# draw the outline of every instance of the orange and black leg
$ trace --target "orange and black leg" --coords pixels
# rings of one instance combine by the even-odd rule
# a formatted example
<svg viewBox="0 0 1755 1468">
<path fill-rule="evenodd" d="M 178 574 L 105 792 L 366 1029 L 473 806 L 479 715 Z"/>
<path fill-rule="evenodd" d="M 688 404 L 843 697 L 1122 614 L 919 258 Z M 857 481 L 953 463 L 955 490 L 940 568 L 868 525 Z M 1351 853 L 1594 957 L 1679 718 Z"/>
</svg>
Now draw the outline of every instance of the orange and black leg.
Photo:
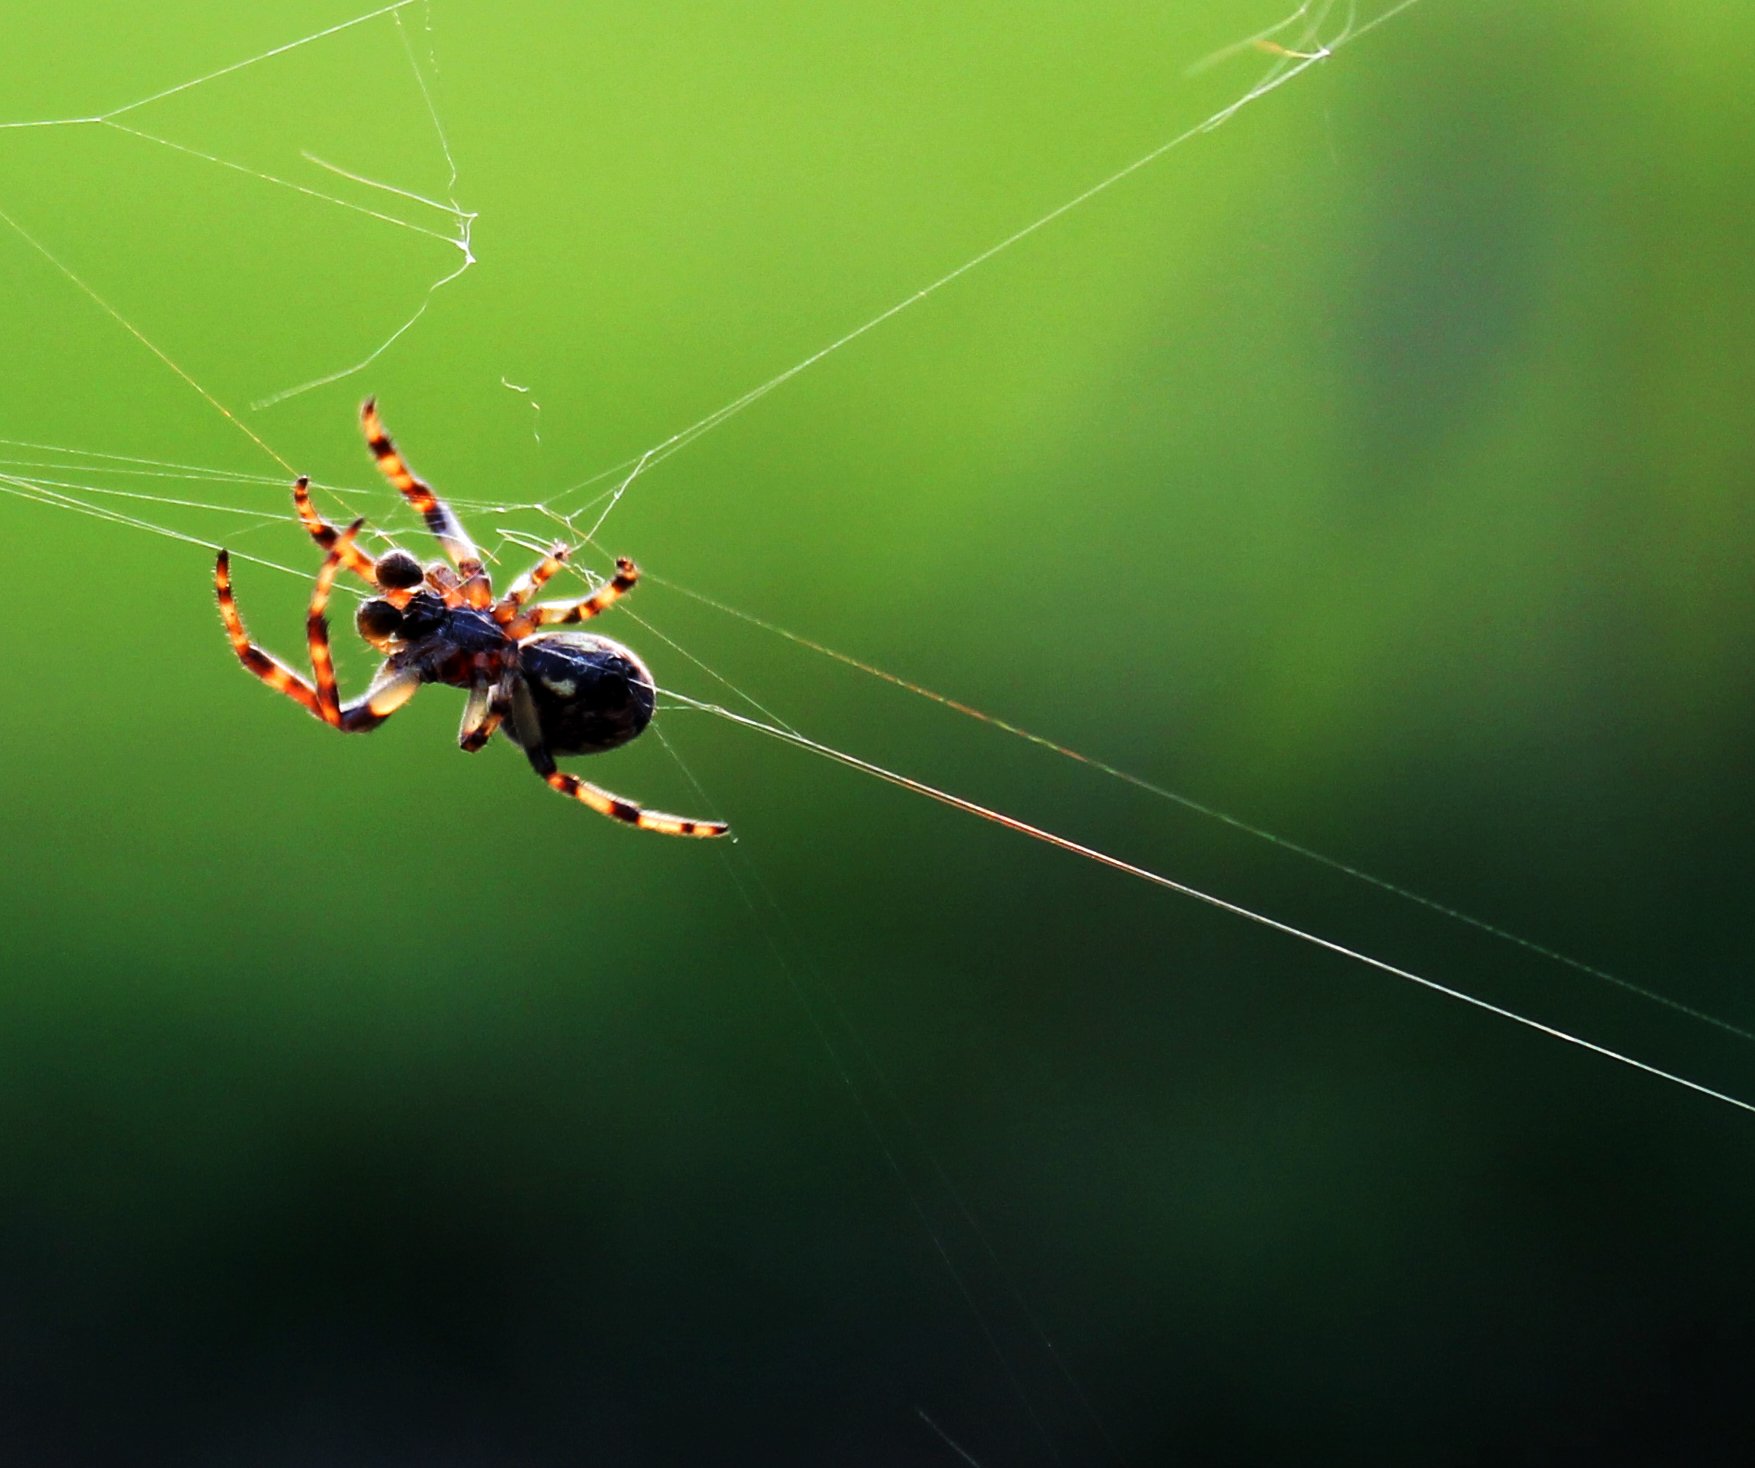
<svg viewBox="0 0 1755 1468">
<path fill-rule="evenodd" d="M 565 565 L 571 554 L 569 546 L 556 542 L 537 565 L 516 580 L 493 608 L 493 616 L 502 626 L 511 623 L 528 600 Z"/>
<path fill-rule="evenodd" d="M 292 493 L 296 511 L 301 523 L 319 546 L 327 552 L 333 549 L 340 541 L 340 532 L 320 515 L 312 503 L 309 491 L 309 477 L 301 475 L 295 482 Z M 379 585 L 376 561 L 351 541 L 343 552 L 342 563 L 346 568 L 373 586 Z"/>
<path fill-rule="evenodd" d="M 362 429 L 381 472 L 421 515 L 428 528 L 457 569 L 463 598 L 471 608 L 486 609 L 492 604 L 492 590 L 479 553 L 455 513 L 425 483 L 414 476 L 384 430 L 372 399 L 362 406 Z"/>
<path fill-rule="evenodd" d="M 617 602 L 635 587 L 639 579 L 639 570 L 633 561 L 624 557 L 617 560 L 615 575 L 590 596 L 575 602 L 542 603 L 524 610 L 515 620 L 507 625 L 508 634 L 516 638 L 527 636 L 537 627 L 581 622 L 594 618 Z"/>
<path fill-rule="evenodd" d="M 363 521 L 356 519 L 348 528 L 338 534 L 318 572 L 307 611 L 307 640 L 320 716 L 331 725 L 338 725 L 340 720 L 340 702 L 329 639 L 329 628 L 326 609 L 339 569 L 346 561 Z"/>
<path fill-rule="evenodd" d="M 368 732 L 374 729 L 413 697 L 421 685 L 419 675 L 409 670 L 394 671 L 387 668 L 382 668 L 364 695 L 341 706 L 335 727 L 344 732 Z"/>
<path fill-rule="evenodd" d="M 517 735 L 535 772 L 553 789 L 607 817 L 640 829 L 671 835 L 693 837 L 719 837 L 727 834 L 730 828 L 723 822 L 691 819 L 644 809 L 636 804 L 559 769 L 541 736 L 539 722 L 529 692 L 520 685 L 513 688 L 510 712 Z"/>
<path fill-rule="evenodd" d="M 420 685 L 419 675 L 411 670 L 392 671 L 387 665 L 364 696 L 342 706 L 334 670 L 326 608 L 337 574 L 364 520 L 357 520 L 340 532 L 318 572 L 307 614 L 307 636 L 320 717 L 343 732 L 365 732 L 375 728 L 412 697 Z"/>
<path fill-rule="evenodd" d="M 402 550 L 392 550 L 376 560 L 359 547 L 356 541 L 348 541 L 342 549 L 342 566 L 380 590 L 393 605 L 404 606 L 424 580 L 424 573 L 415 558 Z M 308 476 L 300 476 L 293 486 L 293 499 L 300 522 L 319 546 L 327 552 L 341 542 L 341 533 L 316 510 L 310 496 Z"/>
<path fill-rule="evenodd" d="M 237 608 L 231 582 L 228 551 L 221 549 L 218 554 L 215 570 L 215 584 L 221 616 L 233 648 L 245 668 L 269 686 L 291 698 L 315 716 L 323 717 L 320 702 L 314 688 L 288 666 L 256 645 L 250 640 Z"/>
<path fill-rule="evenodd" d="M 484 747 L 502 722 L 503 711 L 496 696 L 498 686 L 489 684 L 477 684 L 470 689 L 459 731 L 459 747 L 465 752 L 475 752 Z"/>
<path fill-rule="evenodd" d="M 359 525 L 359 521 L 338 536 L 319 573 L 307 614 L 307 636 L 312 658 L 314 684 L 306 680 L 250 640 L 237 607 L 231 583 L 228 552 L 221 550 L 216 561 L 215 584 L 222 618 L 235 652 L 245 667 L 266 684 L 289 697 L 323 721 L 345 732 L 364 732 L 375 727 L 404 704 L 419 687 L 419 677 L 412 672 L 383 670 L 365 695 L 344 706 L 340 704 L 329 646 L 325 608 L 336 576 Z"/>
</svg>

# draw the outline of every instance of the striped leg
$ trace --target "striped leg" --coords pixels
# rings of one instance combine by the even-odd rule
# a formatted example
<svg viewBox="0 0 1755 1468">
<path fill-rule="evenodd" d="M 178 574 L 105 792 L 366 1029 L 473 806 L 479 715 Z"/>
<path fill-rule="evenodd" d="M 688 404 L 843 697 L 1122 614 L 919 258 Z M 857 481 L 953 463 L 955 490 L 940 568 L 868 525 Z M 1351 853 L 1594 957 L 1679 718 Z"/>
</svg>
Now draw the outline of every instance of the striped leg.
<svg viewBox="0 0 1755 1468">
<path fill-rule="evenodd" d="M 364 520 L 356 519 L 348 528 L 337 535 L 319 570 L 308 607 L 306 623 L 307 640 L 320 716 L 333 726 L 340 726 L 341 708 L 329 639 L 329 627 L 326 610 L 336 577 Z"/>
<path fill-rule="evenodd" d="M 285 664 L 250 641 L 236 604 L 231 583 L 228 552 L 222 548 L 218 554 L 215 570 L 215 584 L 221 616 L 233 648 L 245 668 L 269 686 L 291 698 L 315 716 L 323 717 L 319 700 L 314 688 Z"/>
<path fill-rule="evenodd" d="M 295 508 L 302 524 L 319 546 L 327 552 L 335 547 L 340 538 L 339 532 L 317 512 L 310 498 L 308 476 L 299 476 L 292 491 Z M 373 586 L 379 585 L 376 561 L 350 541 L 343 553 L 343 566 Z"/>
<path fill-rule="evenodd" d="M 648 810 L 558 769 L 551 753 L 542 741 L 536 710 L 527 690 L 520 683 L 513 688 L 511 712 L 519 739 L 534 770 L 551 788 L 605 816 L 638 828 L 674 836 L 715 837 L 726 835 L 730 829 L 724 822 L 696 820 Z"/>
<path fill-rule="evenodd" d="M 416 672 L 383 669 L 366 694 L 344 706 L 339 704 L 327 638 L 328 630 L 324 610 L 336 575 L 344 559 L 344 547 L 357 532 L 358 522 L 338 536 L 319 574 L 307 618 L 316 687 L 250 640 L 237 607 L 231 583 L 228 552 L 221 550 L 216 561 L 215 583 L 222 619 L 235 652 L 247 670 L 327 723 L 345 732 L 364 732 L 376 727 L 406 702 L 421 685 Z"/>
<path fill-rule="evenodd" d="M 342 732 L 367 732 L 374 729 L 410 699 L 422 684 L 417 672 L 407 669 L 394 671 L 386 667 L 382 668 L 365 694 L 340 708 L 337 726 Z"/>
<path fill-rule="evenodd" d="M 508 635 L 518 638 L 526 637 L 537 627 L 586 621 L 602 613 L 633 589 L 639 580 L 639 571 L 633 560 L 618 557 L 616 574 L 610 580 L 591 595 L 579 601 L 567 603 L 542 603 L 528 609 L 507 626 Z"/>
<path fill-rule="evenodd" d="M 526 602 L 549 580 L 561 570 L 571 554 L 569 546 L 556 542 L 537 565 L 516 580 L 492 610 L 495 619 L 503 626 L 513 621 Z"/>
<path fill-rule="evenodd" d="M 459 731 L 459 746 L 465 752 L 475 752 L 484 747 L 502 722 L 503 712 L 496 697 L 497 685 L 477 684 L 470 689 Z"/>
<path fill-rule="evenodd" d="M 342 566 L 376 588 L 394 606 L 405 606 L 425 580 L 425 574 L 417 561 L 405 551 L 393 549 L 377 560 L 359 548 L 357 541 L 348 541 L 342 549 Z M 310 497 L 308 476 L 300 476 L 293 488 L 293 499 L 300 522 L 319 546 L 327 552 L 341 542 L 341 533 L 316 510 Z M 454 604 L 461 604 L 461 598 L 452 597 Z"/>
<path fill-rule="evenodd" d="M 492 603 L 492 591 L 479 553 L 456 515 L 425 483 L 414 476 L 384 430 L 373 399 L 368 399 L 362 407 L 362 431 L 382 473 L 422 516 L 428 528 L 458 570 L 464 599 L 472 608 L 487 609 Z"/>
</svg>

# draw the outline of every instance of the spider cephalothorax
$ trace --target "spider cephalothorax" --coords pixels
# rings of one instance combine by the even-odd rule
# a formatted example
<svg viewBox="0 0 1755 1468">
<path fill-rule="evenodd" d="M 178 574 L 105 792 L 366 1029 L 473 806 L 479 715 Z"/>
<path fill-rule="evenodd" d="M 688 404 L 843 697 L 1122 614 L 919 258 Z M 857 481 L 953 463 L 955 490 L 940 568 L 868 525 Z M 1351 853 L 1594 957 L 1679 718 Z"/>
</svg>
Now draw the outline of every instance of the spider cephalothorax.
<svg viewBox="0 0 1755 1468">
<path fill-rule="evenodd" d="M 723 836 L 726 825 L 651 812 L 556 768 L 554 757 L 602 752 L 627 743 L 648 727 L 656 706 L 656 686 L 645 664 L 628 648 L 594 633 L 539 630 L 594 618 L 633 588 L 639 575 L 632 561 L 618 559 L 615 577 L 582 601 L 530 603 L 530 599 L 564 565 L 569 549 L 558 545 L 497 600 L 479 554 L 453 511 L 407 469 L 368 401 L 361 415 L 367 440 L 384 474 L 420 514 L 450 560 L 424 568 L 407 552 L 395 549 L 375 559 L 355 543 L 362 520 L 338 531 L 315 511 L 305 477 L 292 490 L 301 523 L 327 553 L 316 579 L 306 622 L 313 677 L 309 682 L 250 641 L 233 598 L 227 551 L 219 551 L 215 577 L 221 613 L 233 647 L 247 669 L 333 727 L 348 733 L 373 730 L 406 702 L 423 683 L 443 683 L 469 692 L 458 743 L 466 752 L 480 749 L 501 726 L 549 786 L 616 820 L 671 835 Z M 366 694 L 343 704 L 336 686 L 326 609 L 336 576 L 346 568 L 378 591 L 358 608 L 355 628 L 385 659 Z"/>
</svg>

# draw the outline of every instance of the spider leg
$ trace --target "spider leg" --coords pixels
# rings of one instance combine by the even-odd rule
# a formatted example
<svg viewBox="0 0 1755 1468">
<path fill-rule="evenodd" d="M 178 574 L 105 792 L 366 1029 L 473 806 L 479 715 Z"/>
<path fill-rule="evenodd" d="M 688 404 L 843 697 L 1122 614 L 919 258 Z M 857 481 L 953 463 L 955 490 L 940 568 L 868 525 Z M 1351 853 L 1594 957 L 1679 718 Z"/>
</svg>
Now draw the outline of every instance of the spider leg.
<svg viewBox="0 0 1755 1468">
<path fill-rule="evenodd" d="M 417 561 L 405 551 L 395 548 L 376 560 L 360 548 L 356 540 L 345 543 L 342 552 L 342 565 L 373 587 L 394 606 L 405 607 L 426 578 Z M 316 510 L 310 496 L 308 476 L 300 476 L 293 486 L 293 499 L 300 522 L 320 547 L 327 551 L 341 542 L 341 533 Z M 433 588 L 447 596 L 447 605 L 462 605 L 453 580 Z"/>
<path fill-rule="evenodd" d="M 339 541 L 339 532 L 317 512 L 310 498 L 308 476 L 300 476 L 295 482 L 292 493 L 296 511 L 303 526 L 322 549 L 329 552 Z M 351 541 L 343 553 L 343 566 L 374 587 L 378 586 L 377 567 L 375 560 Z"/>
<path fill-rule="evenodd" d="M 348 528 L 337 535 L 319 570 L 307 611 L 307 639 L 320 717 L 333 726 L 340 727 L 341 707 L 329 639 L 329 625 L 325 610 L 338 572 L 345 559 L 364 520 L 356 519 Z"/>
<path fill-rule="evenodd" d="M 633 589 L 639 578 L 639 571 L 634 562 L 624 557 L 617 560 L 615 576 L 589 596 L 579 601 L 542 603 L 530 608 L 507 626 L 508 635 L 518 638 L 526 636 L 537 627 L 586 621 L 602 613 Z"/>
<path fill-rule="evenodd" d="M 465 752 L 475 752 L 484 747 L 503 720 L 504 711 L 496 685 L 477 683 L 470 688 L 459 731 L 459 747 Z"/>
<path fill-rule="evenodd" d="M 360 522 L 339 533 L 319 573 L 307 618 L 316 687 L 251 641 L 239 614 L 231 584 L 228 552 L 220 550 L 215 566 L 215 583 L 222 619 L 236 654 L 250 672 L 327 723 L 346 732 L 363 732 L 374 728 L 407 701 L 421 684 L 418 672 L 392 669 L 387 663 L 365 695 L 343 706 L 339 704 L 327 639 L 328 631 L 324 610 L 337 573 Z"/>
<path fill-rule="evenodd" d="M 291 698 L 318 718 L 323 717 L 316 690 L 288 666 L 252 642 L 249 637 L 237 608 L 231 583 L 228 552 L 222 548 L 218 554 L 215 569 L 215 586 L 222 619 L 234 650 L 245 668 L 269 686 Z"/>
<path fill-rule="evenodd" d="M 366 732 L 375 728 L 410 699 L 420 686 L 421 678 L 415 669 L 397 669 L 387 661 L 367 693 L 343 706 L 340 701 L 330 646 L 326 608 L 337 575 L 364 520 L 358 519 L 338 534 L 318 572 L 307 614 L 307 638 L 312 664 L 319 717 L 342 732 Z"/>
<path fill-rule="evenodd" d="M 697 837 L 716 837 L 728 834 L 729 827 L 723 822 L 690 819 L 648 810 L 559 769 L 542 738 L 535 705 L 521 681 L 513 683 L 510 713 L 527 757 L 535 772 L 553 789 L 610 818 L 642 829 L 669 835 Z"/>
<path fill-rule="evenodd" d="M 340 707 L 338 721 L 333 725 L 343 732 L 369 732 L 383 722 L 411 698 L 421 685 L 420 675 L 412 669 L 393 669 L 385 664 L 365 694 Z"/>
<path fill-rule="evenodd" d="M 556 542 L 537 565 L 514 581 L 493 609 L 494 618 L 502 625 L 510 623 L 528 600 L 563 567 L 570 555 L 570 548 L 563 543 Z"/>
<path fill-rule="evenodd" d="M 454 512 L 425 483 L 414 476 L 384 430 L 373 399 L 367 399 L 361 410 L 362 429 L 381 472 L 422 516 L 427 527 L 457 569 L 465 602 L 473 608 L 486 609 L 492 604 L 492 590 L 480 554 Z"/>
</svg>

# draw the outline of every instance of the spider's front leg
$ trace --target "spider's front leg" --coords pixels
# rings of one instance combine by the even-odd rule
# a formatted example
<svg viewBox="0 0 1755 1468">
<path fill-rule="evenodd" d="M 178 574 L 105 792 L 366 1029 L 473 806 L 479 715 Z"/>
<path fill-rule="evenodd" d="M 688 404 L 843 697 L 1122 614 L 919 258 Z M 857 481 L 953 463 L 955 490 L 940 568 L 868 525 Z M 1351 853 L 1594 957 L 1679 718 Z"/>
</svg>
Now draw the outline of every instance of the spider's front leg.
<svg viewBox="0 0 1755 1468">
<path fill-rule="evenodd" d="M 215 585 L 222 619 L 234 650 L 247 670 L 331 726 L 346 732 L 364 732 L 374 728 L 402 706 L 421 685 L 418 674 L 410 670 L 395 670 L 386 665 L 365 695 L 345 705 L 340 703 L 328 638 L 326 607 L 336 577 L 362 521 L 339 533 L 318 574 L 307 612 L 307 639 L 311 654 L 314 683 L 306 681 L 288 666 L 251 641 L 237 607 L 231 583 L 228 551 L 220 549 L 215 566 Z"/>
<path fill-rule="evenodd" d="M 344 732 L 366 732 L 375 728 L 411 698 L 420 686 L 420 675 L 412 669 L 397 670 L 386 664 L 366 694 L 344 706 L 340 701 L 330 645 L 326 608 L 337 575 L 364 521 L 358 518 L 340 534 L 320 567 L 307 613 L 307 637 L 319 705 L 319 716 L 332 726 Z"/>
<path fill-rule="evenodd" d="M 404 606 L 422 583 L 424 574 L 418 560 L 398 548 L 375 560 L 351 540 L 343 541 L 341 533 L 316 510 L 309 494 L 309 476 L 300 476 L 295 482 L 292 493 L 296 512 L 301 523 L 319 546 L 327 552 L 339 546 L 342 566 L 382 592 L 393 605 Z"/>
<path fill-rule="evenodd" d="M 237 608 L 231 582 L 228 550 L 220 549 L 215 568 L 215 586 L 222 620 L 234 650 L 245 668 L 270 687 L 286 695 L 319 718 L 323 717 L 320 701 L 314 688 L 288 666 L 251 641 Z"/>
<path fill-rule="evenodd" d="M 457 569 L 462 597 L 470 607 L 483 610 L 489 608 L 493 599 L 491 584 L 485 572 L 482 558 L 454 511 L 426 484 L 413 474 L 383 427 L 372 398 L 363 403 L 360 422 L 369 447 L 383 475 L 422 516 L 427 527 Z"/>
</svg>

